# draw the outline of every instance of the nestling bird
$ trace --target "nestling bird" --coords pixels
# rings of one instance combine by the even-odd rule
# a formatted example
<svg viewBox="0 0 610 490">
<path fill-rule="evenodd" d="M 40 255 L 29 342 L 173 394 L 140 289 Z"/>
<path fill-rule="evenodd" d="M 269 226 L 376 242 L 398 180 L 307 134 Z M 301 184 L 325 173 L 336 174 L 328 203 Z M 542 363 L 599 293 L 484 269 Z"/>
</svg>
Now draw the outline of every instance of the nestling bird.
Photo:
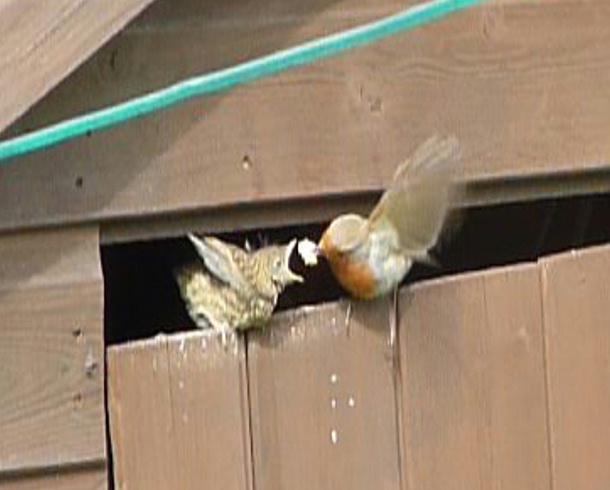
<svg viewBox="0 0 610 490">
<path fill-rule="evenodd" d="M 428 252 L 437 242 L 456 190 L 454 179 L 456 165 L 459 159 L 459 144 L 455 137 L 440 138 L 432 137 L 419 146 L 409 159 L 399 166 L 389 187 L 382 196 L 368 218 L 355 214 L 342 215 L 333 220 L 323 234 L 318 244 L 318 253 L 326 258 L 336 279 L 356 299 L 372 299 L 394 290 L 406 275 L 414 261 L 430 261 Z"/>
<path fill-rule="evenodd" d="M 296 243 L 296 239 L 283 246 L 273 245 L 249 252 L 210 236 L 198 237 L 189 233 L 189 237 L 203 263 L 191 264 L 175 271 L 175 276 L 189 315 L 199 328 L 213 328 L 223 333 L 223 342 L 228 332 L 232 331 L 264 326 L 271 317 L 279 296 L 288 284 L 303 282 L 302 277 L 292 272 L 289 267 L 289 260 Z"/>
</svg>

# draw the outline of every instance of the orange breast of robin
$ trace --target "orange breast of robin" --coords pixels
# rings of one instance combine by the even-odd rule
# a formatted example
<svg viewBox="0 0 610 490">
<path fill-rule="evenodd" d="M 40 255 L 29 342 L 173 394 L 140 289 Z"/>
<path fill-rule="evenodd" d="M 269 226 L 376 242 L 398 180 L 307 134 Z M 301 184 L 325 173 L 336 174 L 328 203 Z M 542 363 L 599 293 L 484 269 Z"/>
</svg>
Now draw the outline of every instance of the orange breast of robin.
<svg viewBox="0 0 610 490">
<path fill-rule="evenodd" d="M 333 273 L 340 284 L 353 296 L 359 299 L 370 299 L 376 296 L 376 282 L 372 271 L 368 264 L 349 254 L 341 254 L 335 249 L 331 248 L 326 250 L 326 257 L 329 263 Z"/>
</svg>

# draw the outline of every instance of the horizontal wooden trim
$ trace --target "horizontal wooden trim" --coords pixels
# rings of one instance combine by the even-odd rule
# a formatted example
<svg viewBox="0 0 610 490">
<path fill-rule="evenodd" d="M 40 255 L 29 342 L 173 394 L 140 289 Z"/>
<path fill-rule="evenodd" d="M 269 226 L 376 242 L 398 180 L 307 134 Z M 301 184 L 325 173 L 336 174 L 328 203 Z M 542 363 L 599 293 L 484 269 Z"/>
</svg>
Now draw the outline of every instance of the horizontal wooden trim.
<svg viewBox="0 0 610 490">
<path fill-rule="evenodd" d="M 343 213 L 354 212 L 367 215 L 374 206 L 383 191 L 379 189 L 365 192 L 311 197 L 306 199 L 290 199 L 274 202 L 258 202 L 250 204 L 154 215 L 104 221 L 101 226 L 101 244 L 107 244 L 183 235 L 192 230 L 216 232 L 257 229 L 326 222 Z M 507 179 L 489 179 L 468 184 L 461 207 L 483 206 L 606 193 L 610 193 L 610 167 L 595 170 Z"/>
</svg>

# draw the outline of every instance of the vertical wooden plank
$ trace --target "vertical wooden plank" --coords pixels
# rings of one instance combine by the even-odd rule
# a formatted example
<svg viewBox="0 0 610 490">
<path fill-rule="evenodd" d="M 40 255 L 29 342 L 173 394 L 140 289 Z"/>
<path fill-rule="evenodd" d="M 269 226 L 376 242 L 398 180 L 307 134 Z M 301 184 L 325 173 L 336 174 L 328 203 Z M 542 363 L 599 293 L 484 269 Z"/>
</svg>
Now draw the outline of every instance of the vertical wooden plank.
<svg viewBox="0 0 610 490">
<path fill-rule="evenodd" d="M 545 382 L 541 295 L 539 269 L 533 265 L 517 266 L 490 271 L 484 275 L 486 330 L 482 335 L 487 337 L 487 376 L 490 423 L 489 432 L 491 455 L 491 486 L 503 488 L 538 489 L 551 489 L 551 480 L 548 442 L 548 424 L 546 406 L 546 386 Z"/>
<path fill-rule="evenodd" d="M 610 488 L 610 357 L 610 247 L 606 246 L 551 257 L 541 262 L 544 299 L 545 329 L 549 391 L 549 409 L 551 426 L 554 490 L 582 489 L 599 490 Z"/>
<path fill-rule="evenodd" d="M 367 304 L 354 304 L 349 330 L 345 322 L 346 305 L 342 303 L 304 309 L 278 316 L 267 332 L 248 336 L 248 366 L 250 389 L 255 488 L 259 490 L 292 489 L 398 489 L 400 485 L 398 461 L 397 425 L 390 353 L 388 346 L 388 302 L 383 301 Z"/>
<path fill-rule="evenodd" d="M 404 444 L 403 472 L 407 490 L 516 488 L 525 489 L 546 489 L 550 488 L 539 275 L 535 266 L 525 265 L 434 281 L 408 290 L 402 294 L 400 342 L 402 377 L 402 416 Z"/>
<path fill-rule="evenodd" d="M 106 458 L 105 433 L 103 348 L 103 288 L 99 254 L 99 234 L 96 226 L 59 231 L 40 231 L 0 236 L 0 476 L 22 472 L 26 481 L 31 473 L 43 473 L 47 467 L 53 473 L 59 468 L 94 464 L 104 467 Z"/>
<path fill-rule="evenodd" d="M 167 355 L 167 340 L 163 337 L 150 341 L 109 348 L 107 352 L 108 387 L 108 410 L 110 423 L 115 485 L 118 490 L 129 488 L 171 488 L 177 469 L 174 464 L 173 450 L 176 444 L 172 439 L 172 406 L 169 377 L 169 363 Z"/>
<path fill-rule="evenodd" d="M 115 482 L 118 490 L 132 490 L 158 488 L 247 490 L 251 488 L 250 443 L 245 372 L 245 354 L 243 339 L 224 348 L 217 337 L 203 332 L 193 332 L 154 339 L 110 348 L 108 352 L 108 370 L 109 408 L 115 471 Z"/>
</svg>

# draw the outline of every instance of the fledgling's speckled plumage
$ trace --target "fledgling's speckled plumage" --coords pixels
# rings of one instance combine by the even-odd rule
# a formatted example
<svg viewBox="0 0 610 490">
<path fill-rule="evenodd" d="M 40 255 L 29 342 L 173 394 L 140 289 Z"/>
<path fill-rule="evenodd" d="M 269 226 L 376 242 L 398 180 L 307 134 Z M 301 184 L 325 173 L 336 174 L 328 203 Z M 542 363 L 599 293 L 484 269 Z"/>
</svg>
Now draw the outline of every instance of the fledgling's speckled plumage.
<svg viewBox="0 0 610 490">
<path fill-rule="evenodd" d="M 302 282 L 302 278 L 291 271 L 288 262 L 296 241 L 282 246 L 269 246 L 250 252 L 212 237 L 199 237 L 188 235 L 203 262 L 188 265 L 175 272 L 177 282 L 188 312 L 195 323 L 202 328 L 212 328 L 224 332 L 265 326 L 270 318 L 277 303 L 278 297 L 288 284 Z"/>
</svg>

